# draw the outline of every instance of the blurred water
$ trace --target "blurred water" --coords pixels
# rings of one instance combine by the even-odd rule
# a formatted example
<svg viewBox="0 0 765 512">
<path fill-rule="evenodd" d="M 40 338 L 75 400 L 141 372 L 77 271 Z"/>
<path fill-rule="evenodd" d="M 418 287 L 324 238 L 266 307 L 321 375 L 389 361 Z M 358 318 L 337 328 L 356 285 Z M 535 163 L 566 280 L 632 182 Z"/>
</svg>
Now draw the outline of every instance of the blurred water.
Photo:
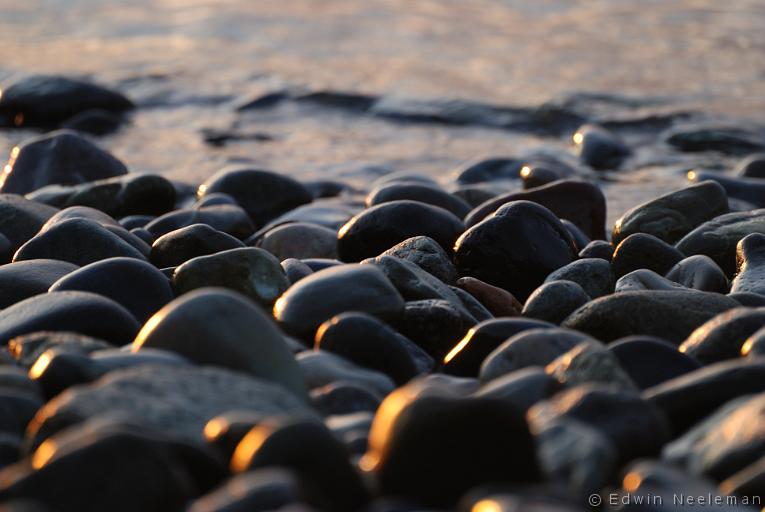
<svg viewBox="0 0 765 512">
<path fill-rule="evenodd" d="M 547 139 L 495 129 L 395 123 L 344 112 L 286 106 L 239 118 L 233 107 L 262 93 L 285 85 L 422 98 L 463 98 L 498 104 L 535 105 L 573 91 L 595 91 L 666 99 L 663 109 L 700 111 L 762 121 L 765 102 L 765 3 L 760 0 L 738 0 L 722 3 L 712 0 L 363 0 L 0 0 L 0 80 L 37 72 L 83 74 L 120 88 L 144 105 L 133 118 L 130 128 L 101 141 L 133 169 L 165 173 L 183 181 L 197 182 L 229 162 L 250 162 L 304 178 L 341 177 L 369 183 L 371 166 L 427 172 L 447 183 L 453 168 L 480 157 L 518 154 L 543 145 L 570 151 L 568 139 Z M 611 214 L 682 182 L 681 166 L 662 159 L 659 164 L 615 177 L 622 184 L 608 188 Z M 204 143 L 199 130 L 228 127 L 238 122 L 244 131 L 266 134 L 273 140 L 239 142 L 216 148 Z M 4 152 L 31 133 L 1 132 L 0 151 Z"/>
</svg>

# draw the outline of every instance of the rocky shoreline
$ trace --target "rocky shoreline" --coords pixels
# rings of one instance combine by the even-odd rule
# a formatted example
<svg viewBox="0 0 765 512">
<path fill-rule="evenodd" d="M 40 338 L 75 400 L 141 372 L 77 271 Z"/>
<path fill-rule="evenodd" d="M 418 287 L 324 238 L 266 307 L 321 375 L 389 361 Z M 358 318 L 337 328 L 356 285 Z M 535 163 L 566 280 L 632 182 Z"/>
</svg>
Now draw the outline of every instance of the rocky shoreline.
<svg viewBox="0 0 765 512">
<path fill-rule="evenodd" d="M 448 186 L 418 172 L 391 172 L 362 183 L 332 179 L 305 180 L 251 166 L 230 166 L 191 186 L 159 174 L 139 173 L 104 148 L 97 138 L 120 131 L 142 107 L 118 90 L 73 78 L 38 75 L 7 86 L 0 98 L 0 126 L 40 132 L 11 150 L 0 184 L 0 385 L 3 419 L 0 452 L 0 501 L 10 511 L 191 511 L 322 510 L 353 511 L 676 510 L 673 495 L 721 497 L 724 510 L 758 510 L 765 488 L 765 435 L 761 427 L 765 406 L 765 129 L 752 124 L 724 125 L 694 114 L 630 112 L 617 120 L 585 112 L 581 105 L 618 100 L 580 95 L 578 101 L 525 109 L 470 102 L 423 102 L 336 92 L 270 92 L 236 107 L 240 115 L 298 105 L 405 123 L 478 126 L 574 140 L 567 154 L 552 142 L 550 151 L 482 159 L 455 171 Z M 667 187 L 639 206 L 615 211 L 608 193 L 610 175 L 648 163 L 643 141 L 649 132 L 680 167 L 696 162 L 682 187 Z M 200 134 L 209 145 L 253 142 L 259 135 L 237 125 Z M 632 499 L 639 496 L 663 498 L 647 504 Z"/>
</svg>

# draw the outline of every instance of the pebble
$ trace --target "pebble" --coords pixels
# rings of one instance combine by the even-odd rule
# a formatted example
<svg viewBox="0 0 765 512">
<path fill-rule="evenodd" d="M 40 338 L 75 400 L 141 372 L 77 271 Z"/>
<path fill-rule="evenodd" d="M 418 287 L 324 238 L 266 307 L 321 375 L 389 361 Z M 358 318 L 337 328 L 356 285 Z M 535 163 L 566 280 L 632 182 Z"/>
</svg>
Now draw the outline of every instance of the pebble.
<svg viewBox="0 0 765 512">
<path fill-rule="evenodd" d="M 467 321 L 475 323 L 475 319 L 469 312 L 460 299 L 451 288 L 410 261 L 383 254 L 372 260 L 365 260 L 364 264 L 370 264 L 379 267 L 406 301 L 414 301 L 430 299 L 436 299 L 448 301 L 452 306 L 458 310 Z"/>
<path fill-rule="evenodd" d="M 189 209 L 179 209 L 158 217 L 146 224 L 144 228 L 157 238 L 176 230 L 196 224 L 205 224 L 217 230 L 228 234 L 241 240 L 246 239 L 252 235 L 255 227 L 245 211 L 238 206 L 227 204 L 215 205 Z"/>
<path fill-rule="evenodd" d="M 632 234 L 643 233 L 652 235 L 668 243 L 674 243 L 702 224 L 728 212 L 728 199 L 724 188 L 716 182 L 706 181 L 663 195 L 633 208 L 621 216 L 615 223 L 612 233 L 612 241 L 616 245 Z"/>
<path fill-rule="evenodd" d="M 281 261 L 281 266 L 285 273 L 290 286 L 296 283 L 302 279 L 313 273 L 312 269 L 302 261 L 294 258 L 289 258 Z"/>
<path fill-rule="evenodd" d="M 591 241 L 581 230 L 581 229 L 571 222 L 566 219 L 560 219 L 562 224 L 566 229 L 574 242 L 577 251 L 581 252 Z"/>
<path fill-rule="evenodd" d="M 716 481 L 721 481 L 732 476 L 737 472 L 758 461 L 763 456 L 762 449 L 765 444 L 765 435 L 759 427 L 765 418 L 765 394 L 741 397 L 728 403 L 664 448 L 663 458 L 671 463 L 686 468 L 691 474 L 707 476 Z"/>
<path fill-rule="evenodd" d="M 408 498 L 428 507 L 451 508 L 463 494 L 474 486 L 487 482 L 510 484 L 534 483 L 541 479 L 541 473 L 535 453 L 534 443 L 523 414 L 498 399 L 479 397 L 467 399 L 433 391 L 416 397 L 416 383 L 397 390 L 384 400 L 377 413 L 370 433 L 369 448 L 361 462 L 361 467 L 376 476 L 383 494 Z M 476 453 L 482 453 L 481 464 L 474 464 Z"/>
<path fill-rule="evenodd" d="M 324 416 L 351 414 L 359 412 L 375 412 L 382 401 L 382 396 L 371 390 L 356 384 L 337 382 L 322 387 L 313 389 L 310 394 L 311 405 Z"/>
<path fill-rule="evenodd" d="M 338 259 L 337 244 L 337 234 L 334 230 L 314 224 L 301 222 L 281 225 L 271 229 L 261 236 L 254 243 L 248 240 L 248 245 L 253 245 L 269 252 L 281 260 L 292 258 L 303 259 L 312 258 Z"/>
<path fill-rule="evenodd" d="M 523 305 L 509 292 L 501 288 L 491 285 L 473 277 L 460 277 L 455 284 L 475 298 L 495 317 L 505 317 L 520 316 Z"/>
<path fill-rule="evenodd" d="M 576 175 L 575 169 L 557 158 L 542 156 L 533 157 L 526 162 L 520 170 L 520 176 L 523 182 L 524 189 L 528 189 L 538 187 L 560 180 L 570 178 Z"/>
<path fill-rule="evenodd" d="M 598 258 L 603 259 L 609 262 L 611 261 L 613 254 L 614 247 L 608 242 L 601 240 L 593 240 L 579 252 L 579 257 L 583 259 L 590 258 Z"/>
<path fill-rule="evenodd" d="M 475 319 L 467 319 L 463 310 L 450 301 L 439 299 L 425 299 L 406 302 L 403 312 L 393 323 L 397 330 L 406 336 L 423 349 L 436 360 L 442 359 L 471 327 L 477 323 Z"/>
<path fill-rule="evenodd" d="M 678 283 L 688 288 L 704 291 L 726 294 L 729 290 L 729 282 L 724 272 L 720 268 L 712 259 L 705 255 L 694 255 L 683 259 L 674 266 L 667 272 L 666 277 L 670 280 Z"/>
<path fill-rule="evenodd" d="M 42 227 L 58 210 L 47 205 L 26 199 L 15 194 L 0 194 L 0 232 L 9 243 L 3 252 L 7 255 L 15 253 L 17 249 L 36 234 Z M 4 263 L 11 259 L 3 259 Z"/>
<path fill-rule="evenodd" d="M 741 357 L 750 357 L 755 358 L 765 354 L 765 329 L 761 328 L 756 331 L 745 340 L 741 348 Z"/>
<path fill-rule="evenodd" d="M 187 261 L 175 268 L 172 278 L 172 286 L 179 295 L 204 287 L 218 287 L 225 288 L 238 292 L 270 310 L 274 303 L 287 289 L 290 283 L 278 260 L 271 253 L 259 248 L 248 247 L 227 250 L 204 256 L 198 256 Z"/>
<path fill-rule="evenodd" d="M 614 274 L 617 279 L 635 270 L 642 269 L 651 270 L 663 276 L 676 264 L 686 257 L 681 251 L 652 235 L 641 233 L 636 233 L 624 239 L 617 245 L 612 258 L 612 266 Z"/>
<path fill-rule="evenodd" d="M 701 368 L 701 363 L 691 356 L 681 352 L 671 343 L 658 338 L 647 336 L 631 336 L 616 341 L 608 346 L 608 350 L 617 358 L 620 366 L 637 386 L 640 390 L 644 390 Z"/>
<path fill-rule="evenodd" d="M 13 338 L 8 342 L 8 351 L 20 366 L 27 368 L 32 366 L 42 354 L 52 348 L 56 348 L 58 353 L 70 352 L 70 353 L 86 355 L 92 352 L 113 347 L 109 342 L 72 332 L 60 331 L 37 331 L 30 334 L 21 335 Z"/>
<path fill-rule="evenodd" d="M 3 178 L 0 182 L 0 193 L 26 194 L 51 184 L 73 185 L 127 174 L 127 169 L 123 163 L 75 132 L 63 130 L 32 139 L 12 149 L 9 160 L 4 169 Z"/>
<path fill-rule="evenodd" d="M 459 276 L 455 267 L 446 251 L 434 240 L 426 236 L 416 236 L 407 239 L 384 251 L 381 255 L 392 256 L 403 259 L 415 264 L 427 272 L 445 283 L 450 285 L 456 283 Z"/>
<path fill-rule="evenodd" d="M 580 258 L 550 273 L 544 282 L 561 281 L 559 280 L 570 281 L 579 284 L 588 296 L 594 299 L 606 295 L 613 293 L 615 284 L 615 278 L 610 264 L 602 258 Z"/>
<path fill-rule="evenodd" d="M 705 365 L 712 363 L 740 357 L 743 344 L 748 338 L 765 325 L 765 308 L 752 309 L 748 308 L 736 308 L 715 316 L 696 329 L 679 347 L 680 351 L 693 357 Z"/>
<path fill-rule="evenodd" d="M 193 501 L 188 508 L 188 512 L 219 512 L 228 510 L 232 512 L 248 510 L 254 512 L 285 509 L 295 510 L 295 503 L 303 500 L 303 493 L 300 488 L 300 483 L 294 474 L 287 470 L 279 468 L 268 468 L 240 474 L 229 478 L 217 488 Z"/>
<path fill-rule="evenodd" d="M 554 325 L 539 320 L 520 318 L 498 318 L 483 321 L 469 329 L 463 338 L 453 346 L 443 360 L 443 372 L 452 375 L 466 377 L 473 377 L 478 376 L 482 364 L 487 357 L 507 339 L 521 332 L 532 329 L 552 327 Z"/>
<path fill-rule="evenodd" d="M 78 266 L 82 266 L 108 258 L 121 257 L 128 257 L 146 261 L 144 254 L 132 244 L 105 226 L 94 220 L 83 218 L 72 218 L 57 222 L 35 236 L 19 248 L 14 257 L 14 262 L 27 260 L 46 259 L 53 259 L 68 262 Z M 125 231 L 126 236 L 131 236 Z"/>
<path fill-rule="evenodd" d="M 718 216 L 702 224 L 686 235 L 676 243 L 676 247 L 684 254 L 688 256 L 699 254 L 707 255 L 716 262 L 729 278 L 735 274 L 737 244 L 744 237 L 752 233 L 765 233 L 765 210 L 758 209 L 749 211 L 731 213 Z"/>
<path fill-rule="evenodd" d="M 210 419 L 231 410 L 251 411 L 265 415 L 286 415 L 310 417 L 314 415 L 303 400 L 281 386 L 265 380 L 253 378 L 243 373 L 215 367 L 171 366 L 144 365 L 114 371 L 91 384 L 77 387 L 50 400 L 38 413 L 27 432 L 29 440 L 36 446 L 63 428 L 102 415 L 127 417 L 136 425 L 161 432 L 178 440 L 188 440 L 196 443 L 203 442 L 203 429 Z"/>
<path fill-rule="evenodd" d="M 450 290 L 458 297 L 461 303 L 472 318 L 479 322 L 482 321 L 494 318 L 494 316 L 485 306 L 469 293 L 461 288 L 454 286 L 449 286 Z"/>
<path fill-rule="evenodd" d="M 238 371 L 282 386 L 299 396 L 305 396 L 305 389 L 300 371 L 285 340 L 269 316 L 241 295 L 219 288 L 205 288 L 184 295 L 168 304 L 154 315 L 143 327 L 133 340 L 132 350 L 139 353 L 146 348 L 153 348 L 173 351 L 198 364 L 216 366 Z"/>
<path fill-rule="evenodd" d="M 190 443 L 170 439 L 166 436 L 135 427 L 129 419 L 121 424 L 104 420 L 94 427 L 87 425 L 62 433 L 39 447 L 31 456 L 32 464 L 25 460 L 5 469 L 2 474 L 3 480 L 8 483 L 0 492 L 2 502 L 29 500 L 36 504 L 41 503 L 48 507 L 41 510 L 98 510 L 158 512 L 183 509 L 185 504 L 213 486 L 227 475 L 225 465 L 209 451 Z M 105 478 L 121 485 L 104 485 Z M 19 510 L 41 512 L 39 508 L 23 508 Z M 68 482 L 64 491 L 61 486 L 63 480 Z"/>
<path fill-rule="evenodd" d="M 684 290 L 683 286 L 677 283 L 659 275 L 651 270 L 645 269 L 639 269 L 628 273 L 617 280 L 615 287 L 615 292 L 620 293 L 630 291 L 653 290 Z"/>
<path fill-rule="evenodd" d="M 162 176 L 151 174 L 132 174 L 93 181 L 77 185 L 49 185 L 26 195 L 28 198 L 60 208 L 75 206 L 85 206 L 94 208 L 116 218 L 134 215 L 161 215 L 173 210 L 177 193 L 172 183 Z"/>
<path fill-rule="evenodd" d="M 546 366 L 546 371 L 564 385 L 571 387 L 581 384 L 597 382 L 626 390 L 636 391 L 637 387 L 630 377 L 621 367 L 617 358 L 603 346 L 590 340 L 580 342 L 574 347 L 559 356 Z"/>
<path fill-rule="evenodd" d="M 413 183 L 392 182 L 380 186 L 372 190 L 366 197 L 366 206 L 369 207 L 397 200 L 411 200 L 439 207 L 449 211 L 461 219 L 465 217 L 471 210 L 470 205 L 463 200 L 449 193 L 438 187 L 427 184 Z"/>
<path fill-rule="evenodd" d="M 404 308 L 404 300 L 394 286 L 380 269 L 373 265 L 361 265 L 349 264 L 321 270 L 302 279 L 287 290 L 277 301 L 274 307 L 274 316 L 288 333 L 307 339 L 312 339 L 318 326 L 335 315 L 348 311 L 356 311 L 370 313 L 383 319 L 396 317 L 402 313 Z"/>
<path fill-rule="evenodd" d="M 76 291 L 68 291 L 37 295 L 17 303 L 0 312 L 0 343 L 7 344 L 9 340 L 17 336 L 43 330 L 62 331 L 71 331 L 105 340 L 118 345 L 128 343 L 134 336 L 140 326 L 134 317 L 123 307 L 110 299 L 93 293 Z"/>
<path fill-rule="evenodd" d="M 123 123 L 123 118 L 119 115 L 100 109 L 93 109 L 84 111 L 71 117 L 61 125 L 61 128 L 96 136 L 103 136 L 117 132 Z"/>
<path fill-rule="evenodd" d="M 129 311 L 142 324 L 158 310 L 174 298 L 173 291 L 167 278 L 149 263 L 132 258 L 109 258 L 90 264 L 66 274 L 51 284 L 49 292 L 75 290 L 95 293 L 113 300 Z"/>
<path fill-rule="evenodd" d="M 396 388 L 394 381 L 384 373 L 361 367 L 338 355 L 324 350 L 320 351 L 305 351 L 297 354 L 296 360 L 301 369 L 307 387 L 311 390 L 323 387 L 335 382 L 347 382 L 357 384 L 362 387 L 373 390 L 381 396 L 385 396 Z"/>
<path fill-rule="evenodd" d="M 765 363 L 755 359 L 740 359 L 712 364 L 648 389 L 643 393 L 643 397 L 659 407 L 670 421 L 675 436 L 682 434 L 695 424 L 706 417 L 716 409 L 733 399 L 749 394 L 765 392 Z"/>
<path fill-rule="evenodd" d="M 619 455 L 612 441 L 598 429 L 576 419 L 565 417 L 560 417 L 538 425 L 532 424 L 537 442 L 537 449 L 539 460 L 548 478 L 567 483 L 574 494 L 579 492 L 596 494 L 612 479 L 617 468 Z M 553 510 L 561 512 L 557 507 Z"/>
<path fill-rule="evenodd" d="M 740 303 L 742 306 L 751 307 L 765 307 L 765 296 L 758 294 L 746 292 L 741 292 L 739 293 L 729 293 L 728 297 L 733 299 Z"/>
<path fill-rule="evenodd" d="M 209 178 L 199 188 L 197 196 L 201 199 L 210 193 L 225 193 L 234 198 L 241 207 L 245 210 L 256 226 L 260 227 L 280 215 L 301 205 L 311 202 L 313 198 L 308 190 L 300 183 L 289 177 L 265 170 L 247 169 L 223 169 Z"/>
<path fill-rule="evenodd" d="M 554 324 L 559 324 L 571 313 L 586 303 L 592 300 L 579 284 L 571 281 L 555 280 L 543 284 L 530 295 L 525 304 L 522 313 L 526 317 L 547 321 Z"/>
<path fill-rule="evenodd" d="M 157 238 L 151 248 L 150 261 L 159 268 L 172 267 L 180 265 L 195 257 L 213 254 L 232 249 L 245 247 L 243 243 L 231 235 L 217 230 L 206 224 L 195 224 L 170 232 Z"/>
<path fill-rule="evenodd" d="M 56 281 L 79 268 L 77 265 L 62 261 L 50 259 L 35 259 L 11 264 L 0 265 L 0 310 L 9 307 L 16 303 L 33 296 L 45 293 Z"/>
<path fill-rule="evenodd" d="M 465 231 L 455 244 L 455 264 L 461 275 L 473 277 L 507 290 L 520 300 L 524 301 L 532 291 L 538 287 L 551 272 L 569 263 L 576 258 L 576 250 L 570 236 L 558 219 L 549 210 L 538 204 L 527 201 L 513 201 L 502 206 L 490 217 Z"/>
<path fill-rule="evenodd" d="M 607 342 L 635 334 L 657 336 L 679 345 L 699 326 L 717 314 L 741 306 L 736 301 L 722 295 L 690 290 L 667 291 L 663 290 L 651 290 L 649 291 L 623 292 L 593 300 L 572 313 L 561 325 L 587 333 L 601 341 Z"/>
<path fill-rule="evenodd" d="M 363 313 L 350 312 L 340 314 L 323 323 L 316 332 L 315 348 L 337 354 L 361 366 L 381 372 L 389 376 L 398 385 L 402 385 L 418 375 L 430 372 L 434 366 L 434 361 L 429 355 L 410 340 L 373 316 Z"/>
<path fill-rule="evenodd" d="M 3 93 L 0 99 L 0 114 L 3 126 L 22 127 L 37 127 L 46 128 L 55 127 L 79 114 L 96 109 L 115 114 L 121 114 L 133 108 L 133 103 L 121 93 L 101 85 L 79 79 L 54 75 L 34 75 L 14 83 L 3 89 Z"/>
<path fill-rule="evenodd" d="M 348 460 L 348 454 L 344 445 L 320 422 L 302 419 L 275 419 L 265 421 L 254 427 L 240 442 L 231 458 L 231 470 L 236 473 L 255 471 L 262 468 L 284 468 L 294 472 L 299 479 L 301 489 L 306 495 L 306 500 L 321 510 L 353 511 L 362 509 L 370 497 L 361 477 Z"/>
<path fill-rule="evenodd" d="M 754 153 L 739 161 L 734 171 L 736 175 L 744 177 L 759 178 L 765 177 L 765 153 Z"/>
<path fill-rule="evenodd" d="M 490 381 L 473 394 L 480 397 L 497 398 L 504 400 L 519 410 L 526 411 L 535 404 L 551 397 L 564 388 L 555 378 L 548 375 L 541 367 L 527 367 L 506 374 Z"/>
<path fill-rule="evenodd" d="M 630 156 L 632 152 L 628 146 L 616 136 L 602 127 L 594 125 L 582 125 L 572 137 L 577 148 L 580 160 L 596 170 L 617 170 L 626 158 Z"/>
<path fill-rule="evenodd" d="M 465 219 L 465 225 L 469 228 L 480 222 L 496 211 L 501 206 L 512 201 L 532 201 L 548 209 L 557 217 L 569 220 L 581 229 L 585 235 L 592 239 L 605 239 L 604 229 L 606 214 L 606 199 L 598 186 L 588 182 L 576 180 L 561 180 L 547 185 L 528 190 L 501 195 L 478 206 Z"/>
<path fill-rule="evenodd" d="M 523 166 L 523 160 L 512 158 L 494 157 L 467 164 L 463 170 L 458 169 L 454 173 L 456 182 L 462 184 L 472 184 L 489 182 L 489 183 L 502 180 L 518 179 L 520 170 Z"/>
<path fill-rule="evenodd" d="M 361 210 L 361 203 L 350 203 L 344 200 L 339 201 L 335 200 L 317 200 L 312 203 L 301 206 L 291 210 L 277 217 L 263 227 L 259 232 L 270 229 L 278 225 L 296 222 L 306 222 L 326 227 L 335 231 L 337 231 Z"/>
<path fill-rule="evenodd" d="M 699 124 L 693 123 L 686 126 L 680 126 L 668 131 L 665 135 L 665 142 L 680 151 L 689 152 L 700 152 L 715 151 L 729 155 L 745 155 L 765 149 L 765 145 L 760 134 L 755 133 L 746 127 L 712 123 Z"/>
<path fill-rule="evenodd" d="M 638 457 L 649 457 L 658 455 L 663 445 L 670 440 L 670 428 L 660 409 L 633 391 L 617 387 L 600 384 L 586 384 L 571 388 L 556 395 L 552 399 L 541 402 L 530 409 L 528 413 L 529 421 L 537 430 L 547 423 L 561 419 L 571 419 L 580 421 L 600 431 L 612 442 L 618 453 L 620 462 L 624 463 Z"/>
<path fill-rule="evenodd" d="M 428 236 L 438 243 L 444 250 L 450 253 L 455 241 L 465 228 L 462 221 L 450 212 L 438 207 L 410 200 L 397 200 L 368 208 L 348 221 L 338 232 L 337 249 L 341 260 L 348 262 L 357 262 L 369 257 L 373 257 L 403 241 L 415 236 Z"/>
<path fill-rule="evenodd" d="M 729 199 L 734 200 L 742 201 L 749 205 L 746 209 L 755 208 L 762 208 L 765 204 L 765 199 L 762 198 L 765 191 L 765 185 L 759 178 L 753 178 L 735 177 L 721 174 L 717 172 L 707 172 L 695 170 L 687 172 L 687 177 L 689 181 L 693 182 L 714 181 L 718 183 L 724 188 Z"/>
<path fill-rule="evenodd" d="M 553 327 L 536 327 L 518 332 L 508 338 L 485 358 L 480 369 L 480 380 L 484 383 L 527 367 L 536 366 L 544 367 L 583 342 L 597 343 L 585 334 L 570 330 Z"/>
<path fill-rule="evenodd" d="M 765 295 L 765 234 L 754 233 L 744 237 L 738 242 L 736 251 L 737 269 L 737 273 L 731 284 L 731 293 L 741 293 L 745 292 Z"/>
</svg>

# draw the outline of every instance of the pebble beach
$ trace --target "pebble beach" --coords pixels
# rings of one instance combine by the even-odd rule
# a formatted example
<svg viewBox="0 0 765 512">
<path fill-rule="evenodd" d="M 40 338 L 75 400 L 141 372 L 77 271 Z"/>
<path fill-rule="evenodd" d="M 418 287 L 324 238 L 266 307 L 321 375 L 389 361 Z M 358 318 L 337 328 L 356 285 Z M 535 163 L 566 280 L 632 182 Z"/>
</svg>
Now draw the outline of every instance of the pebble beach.
<svg viewBox="0 0 765 512">
<path fill-rule="evenodd" d="M 0 512 L 224 512 L 301 511 L 432 512 L 765 510 L 765 63 L 765 8 L 754 0 L 721 5 L 708 1 L 341 1 L 140 0 L 129 2 L 31 0 L 0 5 Z"/>
</svg>

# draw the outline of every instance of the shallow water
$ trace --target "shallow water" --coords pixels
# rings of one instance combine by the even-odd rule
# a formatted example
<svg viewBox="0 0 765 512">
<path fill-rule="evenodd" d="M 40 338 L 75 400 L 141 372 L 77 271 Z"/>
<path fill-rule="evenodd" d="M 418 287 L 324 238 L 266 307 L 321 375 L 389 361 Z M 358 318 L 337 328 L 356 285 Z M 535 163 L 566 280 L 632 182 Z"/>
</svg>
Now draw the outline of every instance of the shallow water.
<svg viewBox="0 0 765 512">
<path fill-rule="evenodd" d="M 393 170 L 423 171 L 450 185 L 453 170 L 469 161 L 488 156 L 519 156 L 542 146 L 571 154 L 570 133 L 549 137 L 473 123 L 457 127 L 431 122 L 402 122 L 324 105 L 287 100 L 272 108 L 237 114 L 236 107 L 264 93 L 288 88 L 359 92 L 379 97 L 456 98 L 497 105 L 533 106 L 583 91 L 620 95 L 617 101 L 579 101 L 576 106 L 596 119 L 639 119 L 646 115 L 686 111 L 761 122 L 765 108 L 765 4 L 760 0 L 738 0 L 721 5 L 713 0 L 597 0 L 581 1 L 559 0 L 364 0 L 141 0 L 108 2 L 101 0 L 0 0 L 0 79 L 6 81 L 32 72 L 82 74 L 122 89 L 141 105 L 128 128 L 100 141 L 135 170 L 159 172 L 194 184 L 231 162 L 246 162 L 305 178 L 343 178 L 363 187 L 377 174 Z M 624 171 L 610 174 L 606 187 L 611 221 L 630 206 L 683 184 L 685 169 L 696 166 L 730 168 L 734 159 L 714 154 L 680 154 L 668 150 L 657 137 L 659 130 L 645 125 L 620 133 L 639 151 Z M 203 129 L 233 129 L 237 133 L 264 139 L 236 141 L 217 147 L 204 142 Z M 0 132 L 0 151 L 5 152 L 32 132 Z M 641 100 L 633 105 L 621 96 Z"/>
</svg>

